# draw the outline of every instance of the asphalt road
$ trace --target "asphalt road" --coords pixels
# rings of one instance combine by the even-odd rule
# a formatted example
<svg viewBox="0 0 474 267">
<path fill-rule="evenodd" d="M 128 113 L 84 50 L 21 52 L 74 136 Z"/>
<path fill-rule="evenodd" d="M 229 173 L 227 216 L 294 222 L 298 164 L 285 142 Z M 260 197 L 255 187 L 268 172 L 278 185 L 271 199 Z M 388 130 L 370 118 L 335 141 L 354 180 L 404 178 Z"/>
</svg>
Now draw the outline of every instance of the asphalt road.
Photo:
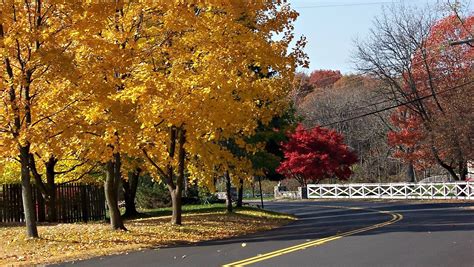
<svg viewBox="0 0 474 267">
<path fill-rule="evenodd" d="M 474 204 L 446 203 L 383 202 L 348 201 L 323 202 L 287 202 L 267 203 L 266 208 L 277 211 L 295 214 L 300 219 L 284 227 L 266 232 L 238 238 L 205 242 L 193 245 L 142 251 L 81 261 L 61 265 L 88 266 L 207 266 L 273 266 L 401 266 L 474 266 Z"/>
</svg>

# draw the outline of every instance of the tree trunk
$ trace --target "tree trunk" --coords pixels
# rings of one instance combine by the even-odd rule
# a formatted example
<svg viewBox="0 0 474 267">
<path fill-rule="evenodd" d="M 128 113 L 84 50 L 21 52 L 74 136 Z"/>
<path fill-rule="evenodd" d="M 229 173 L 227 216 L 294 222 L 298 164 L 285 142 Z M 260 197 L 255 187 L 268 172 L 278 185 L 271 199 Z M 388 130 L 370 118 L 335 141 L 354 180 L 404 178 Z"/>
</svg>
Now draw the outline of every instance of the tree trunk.
<svg viewBox="0 0 474 267">
<path fill-rule="evenodd" d="M 46 220 L 45 200 L 45 199 L 39 190 L 36 187 L 36 198 L 34 202 L 35 202 L 36 206 L 36 221 L 39 222 L 45 222 Z M 35 188 L 32 188 L 32 189 L 34 193 Z"/>
<path fill-rule="evenodd" d="M 178 173 L 176 183 L 174 181 L 174 173 L 173 166 L 169 163 L 165 169 L 160 168 L 156 162 L 150 157 L 145 149 L 142 149 L 144 155 L 147 159 L 156 169 L 159 175 L 167 185 L 172 201 L 172 214 L 171 223 L 179 225 L 182 223 L 182 195 L 185 164 L 185 156 L 186 152 L 184 147 L 186 140 L 186 131 L 182 128 L 170 127 L 170 142 L 168 150 L 168 155 L 169 159 L 175 159 L 176 139 L 178 139 Z"/>
<path fill-rule="evenodd" d="M 175 225 L 181 225 L 182 223 L 182 190 L 176 187 L 175 189 L 169 188 L 171 196 L 172 204 L 172 214 L 171 223 Z"/>
<path fill-rule="evenodd" d="M 184 148 L 184 145 L 186 141 L 185 131 L 182 127 L 178 131 L 178 173 L 175 190 L 173 190 L 171 195 L 172 197 L 172 208 L 173 212 L 172 217 L 172 224 L 181 225 L 182 221 L 182 194 L 184 183 L 185 176 L 184 172 L 185 166 L 185 156 L 186 152 Z"/>
<path fill-rule="evenodd" d="M 260 193 L 261 205 L 262 210 L 264 207 L 263 197 L 263 193 L 261 183 L 261 178 L 262 177 L 258 176 L 259 188 Z"/>
<path fill-rule="evenodd" d="M 413 167 L 413 163 L 410 162 L 407 167 L 407 174 L 408 182 L 414 183 L 416 182 L 414 166 Z"/>
<path fill-rule="evenodd" d="M 184 191 L 184 195 L 185 197 L 189 197 L 190 196 L 189 189 L 190 191 L 190 186 L 188 181 L 185 176 L 184 178 L 183 176 L 183 183 Z"/>
<path fill-rule="evenodd" d="M 232 213 L 232 202 L 231 185 L 231 180 L 230 175 L 228 171 L 226 171 L 224 175 L 226 182 L 226 205 L 227 211 L 228 213 Z"/>
<path fill-rule="evenodd" d="M 252 198 L 255 198 L 255 182 L 256 181 L 252 180 L 252 185 L 251 183 L 252 191 Z"/>
<path fill-rule="evenodd" d="M 21 174 L 22 196 L 23 206 L 26 226 L 27 230 L 27 236 L 31 238 L 37 238 L 38 234 L 36 222 L 35 210 L 35 206 L 33 202 L 32 193 L 32 188 L 30 179 L 29 158 L 29 145 L 25 146 L 22 146 L 19 148 L 20 152 Z"/>
<path fill-rule="evenodd" d="M 55 168 L 57 161 L 57 159 L 53 156 L 50 157 L 47 162 L 44 162 L 45 167 L 46 171 L 46 183 L 44 183 L 42 179 L 42 175 L 38 172 L 34 155 L 30 153 L 29 156 L 29 168 L 34 178 L 36 185 L 40 192 L 43 199 L 44 199 L 44 203 L 38 201 L 39 208 L 40 210 L 46 208 L 46 218 L 39 216 L 38 221 L 57 222 L 56 201 Z"/>
<path fill-rule="evenodd" d="M 118 205 L 118 187 L 120 179 L 120 154 L 116 153 L 114 156 L 114 161 L 107 162 L 106 167 L 106 179 L 104 188 L 105 190 L 106 201 L 109 209 L 109 213 L 111 228 L 114 230 L 127 230 L 124 225 L 121 217 L 120 212 Z"/>
<path fill-rule="evenodd" d="M 46 221 L 49 222 L 56 222 L 58 221 L 57 217 L 56 204 L 56 196 L 54 195 L 55 196 L 51 196 L 51 198 L 47 198 L 45 199 L 46 215 Z"/>
<path fill-rule="evenodd" d="M 238 196 L 236 204 L 236 207 L 241 208 L 243 204 L 243 188 L 244 182 L 242 178 L 239 178 L 239 179 Z"/>
<path fill-rule="evenodd" d="M 455 181 L 460 180 L 453 167 L 445 163 L 440 157 L 438 151 L 434 145 L 432 143 L 431 148 L 431 150 L 435 158 L 436 162 L 448 172 Z M 434 142 L 433 140 L 432 142 Z"/>
<path fill-rule="evenodd" d="M 126 209 L 124 214 L 123 217 L 134 217 L 138 215 L 139 214 L 137 210 L 136 209 L 135 199 L 136 197 L 136 193 L 138 185 L 138 181 L 141 170 L 142 169 L 138 168 L 133 171 L 133 172 L 129 174 L 129 176 L 128 180 L 122 180 L 123 190 L 124 188 L 125 207 Z"/>
<path fill-rule="evenodd" d="M 30 171 L 30 175 L 32 175 L 34 179 L 37 191 L 41 195 L 37 197 L 35 205 L 36 205 L 36 215 L 37 213 L 36 221 L 38 222 L 42 222 L 46 221 L 45 214 L 45 205 L 46 201 L 49 201 L 47 189 L 45 184 L 42 179 L 42 175 L 38 173 L 36 166 L 35 161 L 34 155 L 30 153 L 29 155 L 28 162 L 28 167 Z"/>
<path fill-rule="evenodd" d="M 57 222 L 58 218 L 57 217 L 57 209 L 55 177 L 55 167 L 57 160 L 52 155 L 46 164 L 46 176 L 47 180 L 46 187 L 46 193 L 45 202 L 47 211 L 46 216 L 46 220 L 49 222 Z"/>
<path fill-rule="evenodd" d="M 170 139 L 169 157 L 173 158 L 175 154 L 176 135 L 178 139 L 178 173 L 176 183 L 173 182 L 173 177 L 174 175 L 173 168 L 170 164 L 167 169 L 166 180 L 170 194 L 172 203 L 172 211 L 171 224 L 178 225 L 182 225 L 182 194 L 184 183 L 185 153 L 184 145 L 186 140 L 185 137 L 185 130 L 181 128 L 178 129 L 173 127 L 170 129 L 170 133 L 171 141 Z"/>
<path fill-rule="evenodd" d="M 12 113 L 8 115 L 13 118 L 13 123 L 9 125 L 13 136 L 16 139 L 20 137 L 20 132 L 24 129 L 28 130 L 32 122 L 31 109 L 30 107 L 31 103 L 30 89 L 31 77 L 33 73 L 32 69 L 27 70 L 23 64 L 21 68 L 22 73 L 21 77 L 22 81 L 21 91 L 18 96 L 22 97 L 18 103 L 17 94 L 15 90 L 15 86 L 12 83 L 8 91 L 9 97 L 5 97 L 3 101 L 9 100 L 3 104 L 10 106 L 8 107 Z M 29 167 L 30 143 L 26 141 L 27 143 L 18 145 L 21 169 L 22 201 L 27 232 L 27 236 L 31 238 L 37 238 L 38 234 L 35 215 L 35 204 L 33 203 L 30 171 Z M 15 77 L 12 66 L 8 57 L 4 57 L 5 68 L 1 67 L 6 73 L 11 81 L 15 80 Z M 0 37 L 3 42 L 4 33 L 2 27 L 0 27 Z M 2 92 L 6 92 L 6 90 L 2 87 Z M 21 103 L 21 107 L 17 104 Z"/>
<path fill-rule="evenodd" d="M 461 181 L 465 181 L 467 177 L 468 173 L 467 161 L 460 161 L 459 164 L 459 173 L 460 179 Z"/>
</svg>

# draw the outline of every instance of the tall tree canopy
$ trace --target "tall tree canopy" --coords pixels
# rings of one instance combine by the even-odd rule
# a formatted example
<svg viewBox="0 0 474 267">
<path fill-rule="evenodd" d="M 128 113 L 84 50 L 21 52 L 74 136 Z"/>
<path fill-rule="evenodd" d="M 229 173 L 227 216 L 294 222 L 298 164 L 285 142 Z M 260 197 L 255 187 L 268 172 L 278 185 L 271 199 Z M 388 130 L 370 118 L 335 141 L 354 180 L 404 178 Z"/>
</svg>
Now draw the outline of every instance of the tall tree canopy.
<svg viewBox="0 0 474 267">
<path fill-rule="evenodd" d="M 1 92 L 4 100 L 0 110 L 1 157 L 14 158 L 20 155 L 24 205 L 29 236 L 37 236 L 31 197 L 31 171 L 36 178 L 33 164 L 40 158 L 58 160 L 69 154 L 101 166 L 106 176 L 105 187 L 112 229 L 125 229 L 117 205 L 117 189 L 123 174 L 133 169 L 133 162 L 146 162 L 143 168 L 168 185 L 173 201 L 173 223 L 181 223 L 180 201 L 185 171 L 201 184 L 210 184 L 216 174 L 221 174 L 231 166 L 244 170 L 252 167 L 250 160 L 235 156 L 220 143 L 232 138 L 249 153 L 255 153 L 258 145 L 246 145 L 243 139 L 254 134 L 259 124 L 267 124 L 288 107 L 285 99 L 296 68 L 307 63 L 302 49 L 305 40 L 297 41 L 296 46 L 289 47 L 294 39 L 292 26 L 298 14 L 283 1 L 177 1 L 109 2 L 15 1 L 0 2 Z M 274 35 L 282 36 L 278 40 L 272 39 Z"/>
<path fill-rule="evenodd" d="M 474 124 L 472 105 L 466 104 L 472 102 L 474 95 L 472 91 L 472 76 L 474 48 L 469 45 L 449 45 L 454 40 L 462 40 L 472 37 L 473 16 L 462 17 L 457 15 L 442 17 L 430 10 L 414 10 L 399 6 L 375 21 L 375 27 L 368 41 L 358 44 L 359 69 L 377 77 L 384 82 L 386 96 L 398 104 L 406 106 L 407 110 L 398 110 L 397 121 L 408 120 L 398 124 L 392 135 L 392 144 L 401 146 L 404 133 L 412 130 L 421 133 L 415 147 L 424 150 L 417 153 L 411 152 L 407 162 L 413 162 L 413 155 L 429 155 L 432 161 L 447 170 L 455 180 L 465 180 L 467 172 L 467 161 L 473 157 L 472 144 Z M 398 156 L 409 155 L 400 152 Z M 412 129 L 403 129 L 404 125 Z M 415 130 L 415 120 L 418 124 Z M 395 139 L 396 132 L 400 133 Z M 419 158 L 420 162 L 426 160 Z"/>
<path fill-rule="evenodd" d="M 456 15 L 451 15 L 440 20 L 435 23 L 425 41 L 426 45 L 417 50 L 412 61 L 411 74 L 407 73 L 404 75 L 413 75 L 413 84 L 405 83 L 403 89 L 408 100 L 415 102 L 420 98 L 425 98 L 417 110 L 403 108 L 395 112 L 393 117 L 397 127 L 389 136 L 393 145 L 401 145 L 405 143 L 417 142 L 408 146 L 412 147 L 395 155 L 413 163 L 420 169 L 433 164 L 438 163 L 447 168 L 456 179 L 464 180 L 467 173 L 467 162 L 473 155 L 471 147 L 474 134 L 474 108 L 469 104 L 474 98 L 472 90 L 472 73 L 474 58 L 474 48 L 467 45 L 449 46 L 450 40 L 461 40 L 469 37 L 470 33 L 465 29 L 470 29 L 474 24 L 474 17 L 470 16 L 461 23 Z M 413 87 L 418 88 L 413 92 Z"/>
<path fill-rule="evenodd" d="M 83 101 L 87 91 L 94 89 L 83 77 L 76 67 L 74 55 L 78 47 L 76 42 L 72 41 L 77 32 L 95 30 L 96 18 L 107 12 L 107 6 L 84 3 L 53 1 L 1 1 L 0 6 L 0 67 L 0 91 L 3 100 L 0 107 L 0 154 L 4 157 L 17 158 L 21 165 L 22 197 L 28 236 L 38 237 L 31 194 L 30 172 L 32 160 L 38 155 L 48 158 L 54 155 L 64 155 L 68 149 L 56 144 L 59 140 L 64 145 L 64 138 L 69 138 L 74 127 L 70 127 L 75 118 L 71 112 L 77 108 L 77 104 Z M 72 145 L 78 142 L 68 142 Z"/>
<path fill-rule="evenodd" d="M 142 73 L 134 86 L 129 92 L 124 91 L 123 97 L 136 99 L 139 108 L 138 119 L 141 124 L 141 147 L 153 170 L 166 181 L 172 194 L 180 194 L 183 178 L 184 160 L 188 163 L 191 179 L 198 179 L 202 184 L 210 183 L 215 175 L 221 174 L 232 165 L 234 169 L 240 165 L 251 167 L 249 160 L 234 157 L 231 151 L 220 145 L 219 142 L 240 136 L 244 137 L 254 134 L 259 122 L 266 124 L 276 115 L 283 111 L 287 104 L 283 100 L 289 89 L 295 67 L 301 63 L 299 44 L 294 52 L 288 53 L 289 45 L 292 39 L 291 25 L 298 15 L 286 6 L 281 6 L 276 2 L 265 1 L 190 7 L 185 5 L 174 7 L 163 14 L 164 23 L 157 29 L 160 40 L 168 40 L 147 58 L 137 71 Z M 282 34 L 286 37 L 278 41 L 271 40 L 274 34 Z M 148 45 L 155 47 L 158 40 L 152 40 Z M 176 216 L 174 223 L 180 223 L 180 217 Z M 244 142 L 236 142 L 246 148 Z M 176 182 L 171 179 L 178 176 Z"/>
</svg>

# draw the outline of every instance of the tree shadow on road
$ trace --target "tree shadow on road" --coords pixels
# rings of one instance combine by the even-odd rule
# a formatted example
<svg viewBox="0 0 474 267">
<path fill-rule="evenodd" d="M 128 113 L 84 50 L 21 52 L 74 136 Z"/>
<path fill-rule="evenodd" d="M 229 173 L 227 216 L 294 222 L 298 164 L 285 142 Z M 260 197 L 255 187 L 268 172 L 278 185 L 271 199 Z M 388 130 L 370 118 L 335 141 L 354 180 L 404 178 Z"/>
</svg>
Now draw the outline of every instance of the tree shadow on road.
<svg viewBox="0 0 474 267">
<path fill-rule="evenodd" d="M 317 202 L 298 202 L 298 206 L 310 205 L 312 207 L 304 210 L 300 209 L 296 213 L 298 220 L 280 228 L 235 238 L 202 242 L 191 246 L 217 246 L 235 243 L 254 243 L 270 241 L 295 241 L 304 242 L 323 238 L 388 221 L 392 219 L 392 215 L 380 213 L 373 210 L 351 210 L 335 208 L 327 208 L 328 202 L 321 203 Z M 467 209 L 474 207 L 474 203 L 426 203 L 394 202 L 387 203 L 375 202 L 331 202 L 330 205 L 337 206 L 355 206 L 403 214 L 403 220 L 390 225 L 356 234 L 353 236 L 370 235 L 377 235 L 398 232 L 431 232 L 454 231 L 467 231 L 474 232 L 474 209 Z M 276 204 L 280 207 L 269 205 L 269 209 L 277 209 L 285 204 Z"/>
</svg>

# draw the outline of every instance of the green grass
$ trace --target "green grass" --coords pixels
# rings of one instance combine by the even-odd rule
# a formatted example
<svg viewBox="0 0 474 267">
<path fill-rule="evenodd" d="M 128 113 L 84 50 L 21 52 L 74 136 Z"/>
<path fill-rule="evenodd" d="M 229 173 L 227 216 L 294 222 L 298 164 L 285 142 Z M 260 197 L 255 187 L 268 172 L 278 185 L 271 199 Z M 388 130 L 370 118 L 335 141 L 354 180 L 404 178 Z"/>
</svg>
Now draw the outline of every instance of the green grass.
<svg viewBox="0 0 474 267">
<path fill-rule="evenodd" d="M 239 214 L 255 217 L 258 217 L 274 219 L 285 219 L 296 220 L 296 217 L 290 214 L 288 214 L 277 212 L 266 210 L 264 210 L 252 207 L 243 207 L 241 208 L 237 208 L 236 207 L 235 212 Z"/>
<path fill-rule="evenodd" d="M 223 211 L 225 210 L 225 204 L 222 204 L 218 204 L 189 205 L 184 205 L 182 206 L 183 214 L 190 213 L 207 213 Z M 142 213 L 146 215 L 147 216 L 153 217 L 168 216 L 172 214 L 172 208 L 170 207 L 167 207 L 163 208 L 150 209 L 139 211 Z"/>
<path fill-rule="evenodd" d="M 260 201 L 262 199 L 259 197 L 251 197 L 249 198 L 244 198 L 243 201 L 245 202 L 246 200 L 250 200 L 254 201 L 256 200 Z M 274 200 L 276 198 L 272 197 L 264 197 L 263 200 L 266 201 Z"/>
<path fill-rule="evenodd" d="M 198 205 L 182 205 L 183 214 L 192 213 L 192 214 L 203 213 L 211 213 L 216 212 L 225 211 L 225 204 L 202 204 Z M 139 215 L 137 216 L 125 219 L 131 219 L 151 217 L 155 217 L 168 216 L 172 215 L 172 207 L 163 207 L 165 208 L 145 209 L 138 209 Z M 126 208 L 120 208 L 121 214 L 124 214 Z M 109 219 L 109 214 L 107 210 L 106 214 L 106 218 Z"/>
<path fill-rule="evenodd" d="M 185 205 L 182 207 L 183 211 L 183 214 L 194 214 L 226 212 L 226 208 L 225 204 L 220 204 L 219 204 Z M 237 213 L 243 214 L 250 215 L 254 216 L 258 210 L 262 217 L 272 218 L 279 219 L 294 219 L 294 217 L 290 215 L 271 211 L 263 210 L 253 207 L 245 206 L 241 208 L 234 207 L 233 210 Z M 171 207 L 164 208 L 144 210 L 140 212 L 146 217 L 153 217 L 170 216 L 172 213 Z"/>
</svg>

